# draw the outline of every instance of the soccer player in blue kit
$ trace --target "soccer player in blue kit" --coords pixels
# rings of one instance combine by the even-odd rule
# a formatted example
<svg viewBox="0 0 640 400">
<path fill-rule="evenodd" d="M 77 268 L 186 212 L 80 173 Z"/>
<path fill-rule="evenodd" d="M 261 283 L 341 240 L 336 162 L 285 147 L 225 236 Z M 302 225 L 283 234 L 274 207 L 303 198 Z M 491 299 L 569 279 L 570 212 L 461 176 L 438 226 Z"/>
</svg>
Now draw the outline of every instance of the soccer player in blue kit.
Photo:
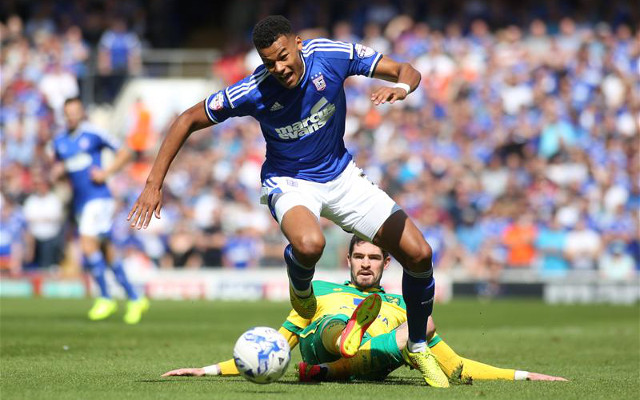
<svg viewBox="0 0 640 400">
<path fill-rule="evenodd" d="M 261 171 L 262 189 L 261 202 L 267 205 L 289 243 L 284 253 L 290 284 L 290 295 L 293 308 L 304 318 L 313 318 L 317 307 L 311 284 L 316 263 L 322 254 L 326 242 L 319 223 L 320 216 L 331 220 L 343 228 L 389 251 L 403 266 L 403 294 L 407 307 L 409 338 L 406 355 L 419 370 L 428 386 L 446 387 L 450 384 L 426 344 L 427 319 L 432 313 L 435 283 L 432 274 L 432 251 L 416 226 L 399 206 L 383 191 L 370 181 L 354 163 L 344 144 L 346 103 L 343 85 L 346 78 L 352 75 L 362 75 L 397 82 L 394 86 L 378 88 L 370 96 L 375 105 L 402 100 L 420 84 L 420 74 L 410 64 L 397 62 L 363 45 L 320 39 L 304 40 L 292 32 L 290 22 L 282 16 L 270 16 L 256 23 L 253 32 L 253 42 L 263 62 L 250 76 L 210 96 L 182 113 L 172 125 L 163 142 L 143 190 L 128 215 L 132 228 L 147 228 L 153 214 L 160 219 L 163 181 L 172 161 L 191 132 L 222 122 L 229 117 L 250 115 L 259 121 L 266 143 L 266 158 Z"/>
<path fill-rule="evenodd" d="M 127 278 L 121 260 L 117 259 L 116 251 L 109 239 L 115 210 L 115 202 L 105 182 L 107 178 L 119 170 L 130 159 L 130 152 L 125 146 L 120 147 L 115 139 L 86 121 L 84 109 L 80 98 L 72 98 L 65 101 L 64 112 L 66 127 L 53 141 L 53 153 L 57 162 L 53 170 L 63 170 L 69 178 L 73 192 L 73 209 L 76 216 L 84 266 L 92 275 L 100 291 L 100 295 L 87 315 L 92 320 L 103 320 L 117 311 L 117 303 L 111 297 L 106 284 L 105 273 L 109 264 L 118 282 L 124 289 L 129 299 L 123 321 L 129 324 L 136 324 L 141 320 L 142 314 L 150 307 L 147 299 L 138 295 Z M 101 152 L 106 148 L 117 151 L 113 162 L 107 169 L 101 166 Z"/>
</svg>

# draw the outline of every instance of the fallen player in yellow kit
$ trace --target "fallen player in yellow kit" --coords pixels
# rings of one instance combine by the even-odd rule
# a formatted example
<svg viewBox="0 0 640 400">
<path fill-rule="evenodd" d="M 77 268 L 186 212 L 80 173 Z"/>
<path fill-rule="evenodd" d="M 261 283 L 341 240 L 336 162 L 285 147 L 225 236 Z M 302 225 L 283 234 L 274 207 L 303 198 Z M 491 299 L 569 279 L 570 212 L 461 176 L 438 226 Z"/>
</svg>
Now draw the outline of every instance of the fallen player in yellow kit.
<svg viewBox="0 0 640 400">
<path fill-rule="evenodd" d="M 303 361 L 298 366 L 299 380 L 304 381 L 324 381 L 353 379 L 382 380 L 391 372 L 403 365 L 411 365 L 404 353 L 408 337 L 405 306 L 401 295 L 386 294 L 380 284 L 383 272 L 390 263 L 390 256 L 379 247 L 355 237 L 351 240 L 347 261 L 351 271 L 351 280 L 341 285 L 322 281 L 313 281 L 318 304 L 316 314 L 310 319 L 303 319 L 293 309 L 279 331 L 288 341 L 292 349 L 299 343 Z M 564 378 L 519 370 L 499 368 L 464 358 L 455 353 L 434 330 L 434 325 L 430 319 L 428 327 L 429 345 L 441 368 L 452 382 L 470 382 L 474 380 L 529 380 L 564 381 Z M 238 371 L 232 359 L 202 368 L 185 368 L 169 371 L 162 376 L 238 375 Z"/>
</svg>

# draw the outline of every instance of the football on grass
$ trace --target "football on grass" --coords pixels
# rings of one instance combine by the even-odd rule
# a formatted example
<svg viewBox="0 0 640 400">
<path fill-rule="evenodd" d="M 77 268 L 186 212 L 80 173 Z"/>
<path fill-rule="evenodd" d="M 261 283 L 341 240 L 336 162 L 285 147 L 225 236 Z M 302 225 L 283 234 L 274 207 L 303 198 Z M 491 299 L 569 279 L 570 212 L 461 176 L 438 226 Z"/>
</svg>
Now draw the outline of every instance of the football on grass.
<svg viewBox="0 0 640 400">
<path fill-rule="evenodd" d="M 279 332 L 272 328 L 266 327 L 255 327 L 243 333 L 237 341 L 234 348 L 234 361 L 241 375 L 252 382 L 262 384 L 272 383 L 281 377 L 285 373 L 290 361 L 290 348 L 288 342 Z"/>
</svg>

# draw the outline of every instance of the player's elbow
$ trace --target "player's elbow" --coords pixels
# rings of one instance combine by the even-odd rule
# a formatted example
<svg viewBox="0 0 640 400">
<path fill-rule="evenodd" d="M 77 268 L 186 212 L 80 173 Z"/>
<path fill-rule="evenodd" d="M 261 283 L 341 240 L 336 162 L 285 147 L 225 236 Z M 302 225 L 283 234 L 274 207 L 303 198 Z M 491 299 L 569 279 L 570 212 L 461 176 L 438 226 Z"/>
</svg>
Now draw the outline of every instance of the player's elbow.
<svg viewBox="0 0 640 400">
<path fill-rule="evenodd" d="M 204 108 L 202 103 L 198 103 L 185 111 L 179 115 L 174 123 L 175 127 L 179 127 L 189 133 L 205 128 L 212 125 L 212 123 L 208 118 L 205 113 Z"/>
</svg>

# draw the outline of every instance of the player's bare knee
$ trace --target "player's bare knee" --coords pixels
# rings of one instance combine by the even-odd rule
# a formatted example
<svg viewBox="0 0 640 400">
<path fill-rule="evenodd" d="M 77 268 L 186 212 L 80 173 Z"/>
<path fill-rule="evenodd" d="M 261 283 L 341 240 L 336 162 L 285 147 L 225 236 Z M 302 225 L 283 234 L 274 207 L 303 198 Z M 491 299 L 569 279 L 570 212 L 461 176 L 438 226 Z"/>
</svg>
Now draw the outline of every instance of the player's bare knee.
<svg viewBox="0 0 640 400">
<path fill-rule="evenodd" d="M 321 235 L 310 234 L 308 235 L 304 235 L 297 243 L 293 243 L 293 245 L 296 256 L 300 258 L 300 261 L 306 264 L 314 264 L 321 258 L 326 243 L 325 238 Z"/>
<path fill-rule="evenodd" d="M 425 241 L 420 244 L 415 246 L 406 253 L 406 258 L 405 258 L 407 265 L 403 265 L 404 267 L 409 269 L 414 272 L 428 272 L 432 267 L 432 250 L 429 244 Z"/>
<path fill-rule="evenodd" d="M 94 253 L 100 250 L 100 243 L 98 239 L 94 237 L 88 236 L 81 236 L 80 241 L 82 253 L 85 255 L 89 255 Z"/>
</svg>

